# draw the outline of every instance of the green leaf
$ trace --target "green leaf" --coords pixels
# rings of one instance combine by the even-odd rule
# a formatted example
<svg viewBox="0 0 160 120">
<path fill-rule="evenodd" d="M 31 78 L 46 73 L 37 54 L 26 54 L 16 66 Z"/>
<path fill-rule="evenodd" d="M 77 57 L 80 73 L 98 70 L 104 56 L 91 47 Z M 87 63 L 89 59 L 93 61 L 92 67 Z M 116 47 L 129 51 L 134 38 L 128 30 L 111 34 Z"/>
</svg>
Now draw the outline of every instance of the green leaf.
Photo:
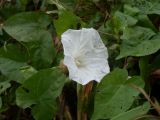
<svg viewBox="0 0 160 120">
<path fill-rule="evenodd" d="M 141 14 L 137 16 L 138 22 L 137 24 L 141 26 L 149 28 L 157 32 L 158 32 L 157 28 L 155 26 L 152 21 L 151 21 L 147 15 L 142 14 L 141 16 Z"/>
<path fill-rule="evenodd" d="M 26 62 L 27 62 L 29 58 L 28 57 L 30 56 L 26 55 L 26 52 L 24 48 L 20 48 L 22 47 L 15 44 L 9 44 L 4 47 L 1 47 L 0 50 L 0 70 L 2 75 L 4 76 L 2 81 L 9 80 L 7 81 L 13 80 L 18 81 L 16 82 L 22 83 L 26 80 L 27 76 L 30 76 L 35 73 L 36 70 L 32 67 L 27 65 Z"/>
<path fill-rule="evenodd" d="M 134 44 L 139 44 L 136 42 L 140 42 L 139 43 L 143 40 L 148 40 L 149 39 L 154 35 L 156 34 L 151 30 L 151 29 L 143 27 L 135 26 L 137 27 L 131 27 L 133 28 L 130 27 L 126 28 L 123 32 L 123 36 L 122 34 L 121 39 L 126 40 L 127 41 L 128 39 L 128 41 L 131 40 L 135 39 L 135 41 L 131 41 L 133 45 Z"/>
<path fill-rule="evenodd" d="M 158 14 L 159 16 L 160 12 L 160 4 L 159 0 L 135 0 L 137 1 L 133 0 L 126 0 L 128 1 L 124 0 L 121 0 L 121 2 L 131 5 L 133 7 L 134 7 L 138 8 L 141 14 Z"/>
<path fill-rule="evenodd" d="M 32 76 L 33 74 L 37 73 L 37 69 L 36 71 L 32 66 L 24 66 L 26 67 L 22 67 L 20 71 L 24 77 L 25 79 L 25 80 Z"/>
<path fill-rule="evenodd" d="M 112 19 L 112 23 L 114 27 L 113 28 L 116 33 L 118 33 L 118 31 L 123 30 L 128 26 L 132 26 L 136 24 L 137 22 L 138 21 L 134 18 L 128 15 L 118 11 L 116 12 L 115 13 Z"/>
<path fill-rule="evenodd" d="M 55 20 L 54 22 L 55 26 L 58 36 L 59 36 L 68 29 L 77 29 L 78 22 L 79 24 L 81 22 L 79 17 L 78 17 L 70 11 L 67 11 L 63 10 L 59 12 L 59 16 L 58 20 Z"/>
<path fill-rule="evenodd" d="M 148 15 L 144 14 L 144 10 L 143 13 L 140 13 L 140 9 L 139 9 L 136 7 L 129 5 L 124 5 L 124 13 L 125 13 L 132 16 L 133 17 L 137 19 L 138 19 L 138 20 L 137 24 L 141 26 L 150 28 L 155 31 L 157 31 L 157 30 L 153 23 L 148 17 Z"/>
<path fill-rule="evenodd" d="M 160 2 L 156 2 L 142 1 L 138 1 L 140 2 L 135 5 L 140 9 L 142 14 L 156 14 L 160 15 Z"/>
<path fill-rule="evenodd" d="M 10 35 L 18 41 L 22 42 L 23 40 L 24 44 L 24 45 L 29 53 L 27 53 L 30 57 L 30 62 L 34 67 L 38 69 L 50 67 L 54 57 L 56 53 L 54 48 L 51 34 L 47 31 L 47 26 L 52 22 L 48 15 L 45 14 L 40 12 L 26 12 L 24 13 L 20 13 L 13 16 L 6 21 L 4 26 L 4 30 Z"/>
<path fill-rule="evenodd" d="M 121 113 L 125 112 L 130 108 L 134 101 L 136 96 L 140 93 L 129 85 L 131 84 L 135 84 L 143 88 L 144 84 L 140 77 L 133 77 L 130 79 L 128 79 L 127 71 L 122 69 L 115 69 L 115 70 L 105 77 L 98 86 L 97 91 L 95 98 L 94 112 L 92 118 L 92 120 L 103 119 L 108 119 L 116 116 Z"/>
<path fill-rule="evenodd" d="M 7 77 L 7 80 L 10 80 L 8 81 L 13 80 L 21 83 L 24 79 L 24 78 L 20 71 L 21 67 L 27 66 L 26 65 L 26 63 L 22 62 L 13 61 L 13 60 L 5 58 L 1 58 L 0 56 L 0 70 L 2 74 L 3 75 Z"/>
<path fill-rule="evenodd" d="M 124 13 L 129 15 L 134 16 L 140 12 L 141 11 L 137 8 L 127 4 L 125 4 L 124 7 Z"/>
<path fill-rule="evenodd" d="M 57 109 L 57 105 L 56 100 L 57 96 L 59 96 L 66 79 L 65 74 L 64 76 L 58 68 L 54 68 L 50 69 L 45 69 L 38 72 L 26 80 L 22 86 L 17 89 L 16 94 L 16 104 L 24 108 L 31 107 L 32 107 L 32 113 L 35 119 L 38 120 L 51 120 L 55 114 Z"/>
<path fill-rule="evenodd" d="M 23 13 L 19 13 L 11 17 L 5 22 L 3 27 L 6 32 L 14 38 L 19 41 L 29 42 L 30 41 L 35 41 L 35 37 L 36 38 L 40 35 L 42 31 L 46 30 L 46 28 L 50 23 L 51 21 L 49 17 L 45 14 L 41 12 L 25 12 Z"/>
<path fill-rule="evenodd" d="M 132 120 L 136 119 L 136 118 L 141 116 L 147 113 L 150 108 L 150 104 L 148 103 L 144 103 L 143 105 L 139 106 L 128 111 L 120 114 L 112 118 L 111 120 Z"/>
<path fill-rule="evenodd" d="M 31 63 L 34 67 L 38 69 L 50 67 L 53 60 L 56 54 L 56 52 L 53 45 L 52 38 L 49 32 L 45 31 L 41 31 L 41 32 L 37 34 L 39 36 L 36 36 L 35 41 L 26 43 L 27 48 L 28 47 L 30 55 Z"/>
<path fill-rule="evenodd" d="M 160 46 L 160 42 L 158 38 L 154 38 L 150 39 L 156 34 L 150 29 L 141 27 L 135 26 L 137 27 L 130 28 L 126 28 L 124 31 L 123 35 L 121 37 L 122 41 L 123 40 L 121 45 L 120 48 L 120 55 L 116 58 L 118 59 L 128 56 L 142 56 L 149 55 L 153 53 L 154 53 L 159 50 Z"/>
<path fill-rule="evenodd" d="M 18 44 L 9 44 L 5 46 L 0 48 L 0 57 L 2 57 L 6 58 L 11 59 L 18 62 L 27 62 L 28 58 L 29 57 L 26 49 L 17 45 Z"/>
<path fill-rule="evenodd" d="M 68 9 L 74 10 L 77 3 L 76 2 L 78 1 L 74 0 L 58 0 Z"/>
</svg>

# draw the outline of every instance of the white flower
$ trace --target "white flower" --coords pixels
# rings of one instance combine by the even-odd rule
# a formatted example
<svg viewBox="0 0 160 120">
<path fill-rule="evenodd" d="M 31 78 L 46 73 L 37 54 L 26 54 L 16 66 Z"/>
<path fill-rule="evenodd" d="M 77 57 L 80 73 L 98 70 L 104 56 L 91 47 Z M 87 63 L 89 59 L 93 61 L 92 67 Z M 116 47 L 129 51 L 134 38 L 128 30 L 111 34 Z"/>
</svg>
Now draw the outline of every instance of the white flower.
<svg viewBox="0 0 160 120">
<path fill-rule="evenodd" d="M 80 30 L 74 30 L 70 29 L 63 33 L 62 36 L 62 42 L 64 50 L 64 55 L 65 55 L 64 59 L 64 63 L 67 67 L 69 71 L 69 78 L 79 83 L 80 84 L 84 85 L 93 80 L 100 82 L 103 77 L 108 73 L 110 72 L 110 69 L 108 63 L 108 53 L 107 49 L 103 43 L 98 32 L 95 29 L 91 28 L 89 29 L 83 28 Z"/>
</svg>

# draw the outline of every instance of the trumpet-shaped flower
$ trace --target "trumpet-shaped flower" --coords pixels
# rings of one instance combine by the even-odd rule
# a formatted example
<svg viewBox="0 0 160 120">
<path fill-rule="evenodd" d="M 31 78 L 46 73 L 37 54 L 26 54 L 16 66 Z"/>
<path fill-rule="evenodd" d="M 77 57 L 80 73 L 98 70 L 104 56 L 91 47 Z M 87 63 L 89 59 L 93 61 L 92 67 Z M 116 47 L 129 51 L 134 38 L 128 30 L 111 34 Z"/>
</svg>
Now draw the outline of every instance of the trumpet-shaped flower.
<svg viewBox="0 0 160 120">
<path fill-rule="evenodd" d="M 63 33 L 62 36 L 62 42 L 64 50 L 64 55 L 65 55 L 64 59 L 64 63 L 67 67 L 69 71 L 69 78 L 79 83 L 80 84 L 84 85 L 93 80 L 100 82 L 103 77 L 108 73 L 110 72 L 110 69 L 108 63 L 108 53 L 107 49 L 103 43 L 98 32 L 95 29 L 91 28 L 85 29 L 87 28 L 83 28 L 80 30 L 74 30 L 70 29 Z"/>
</svg>

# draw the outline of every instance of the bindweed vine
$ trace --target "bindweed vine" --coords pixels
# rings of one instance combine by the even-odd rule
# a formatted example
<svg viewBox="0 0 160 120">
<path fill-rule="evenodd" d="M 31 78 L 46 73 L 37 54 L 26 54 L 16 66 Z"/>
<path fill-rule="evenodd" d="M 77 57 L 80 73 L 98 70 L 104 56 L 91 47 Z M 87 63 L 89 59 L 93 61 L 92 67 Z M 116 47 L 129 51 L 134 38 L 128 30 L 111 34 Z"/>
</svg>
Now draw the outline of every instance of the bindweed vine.
<svg viewBox="0 0 160 120">
<path fill-rule="evenodd" d="M 0 3 L 0 120 L 103 120 L 148 120 L 159 119 L 160 107 L 159 103 L 160 99 L 159 91 L 160 85 L 160 34 L 159 30 L 160 20 L 160 4 L 159 0 L 94 0 L 32 0 L 1 0 Z"/>
</svg>

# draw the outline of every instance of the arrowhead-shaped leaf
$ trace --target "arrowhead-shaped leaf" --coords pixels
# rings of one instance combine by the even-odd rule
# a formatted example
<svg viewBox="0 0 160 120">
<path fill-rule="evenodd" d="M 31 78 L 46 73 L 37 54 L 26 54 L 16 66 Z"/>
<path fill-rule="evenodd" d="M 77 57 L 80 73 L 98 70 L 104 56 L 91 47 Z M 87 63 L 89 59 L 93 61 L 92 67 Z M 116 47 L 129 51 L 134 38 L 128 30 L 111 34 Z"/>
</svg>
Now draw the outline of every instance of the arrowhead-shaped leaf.
<svg viewBox="0 0 160 120">
<path fill-rule="evenodd" d="M 18 41 L 23 42 L 24 42 L 23 46 L 25 47 L 28 52 L 26 53 L 28 54 L 30 58 L 29 60 L 31 64 L 32 65 L 36 68 L 38 69 L 50 67 L 51 64 L 55 55 L 55 50 L 53 45 L 52 38 L 51 34 L 47 31 L 47 26 L 52 23 L 52 22 L 49 16 L 42 12 L 23 12 L 25 13 L 20 13 L 15 15 L 11 17 L 5 22 L 4 27 L 3 27 L 5 31 L 15 39 Z"/>
<path fill-rule="evenodd" d="M 128 78 L 127 71 L 122 69 L 115 69 L 115 70 L 105 77 L 98 86 L 97 90 L 98 90 L 95 97 L 94 114 L 93 112 L 92 120 L 103 119 L 109 119 L 121 113 L 125 112 L 130 108 L 139 92 L 130 86 L 130 84 L 135 84 L 141 87 L 145 86 L 144 85 L 143 81 L 139 78 L 141 77 L 133 77 L 129 79 Z"/>
<path fill-rule="evenodd" d="M 58 68 L 50 69 L 41 70 L 26 80 L 22 86 L 17 89 L 16 94 L 16 104 L 24 108 L 31 107 L 32 107 L 32 113 L 35 119 L 38 120 L 51 120 L 55 114 L 57 109 L 57 104 L 56 99 L 60 94 L 63 86 L 66 80 L 66 77 L 61 72 Z"/>
<path fill-rule="evenodd" d="M 127 27 L 124 31 L 123 35 L 121 36 L 122 42 L 121 46 L 120 47 L 120 55 L 116 58 L 118 59 L 129 56 L 144 56 L 149 55 L 153 53 L 154 53 L 160 49 L 160 43 L 159 38 L 152 38 L 155 34 L 151 29 L 140 27 L 136 26 L 138 27 L 128 28 Z"/>
</svg>

